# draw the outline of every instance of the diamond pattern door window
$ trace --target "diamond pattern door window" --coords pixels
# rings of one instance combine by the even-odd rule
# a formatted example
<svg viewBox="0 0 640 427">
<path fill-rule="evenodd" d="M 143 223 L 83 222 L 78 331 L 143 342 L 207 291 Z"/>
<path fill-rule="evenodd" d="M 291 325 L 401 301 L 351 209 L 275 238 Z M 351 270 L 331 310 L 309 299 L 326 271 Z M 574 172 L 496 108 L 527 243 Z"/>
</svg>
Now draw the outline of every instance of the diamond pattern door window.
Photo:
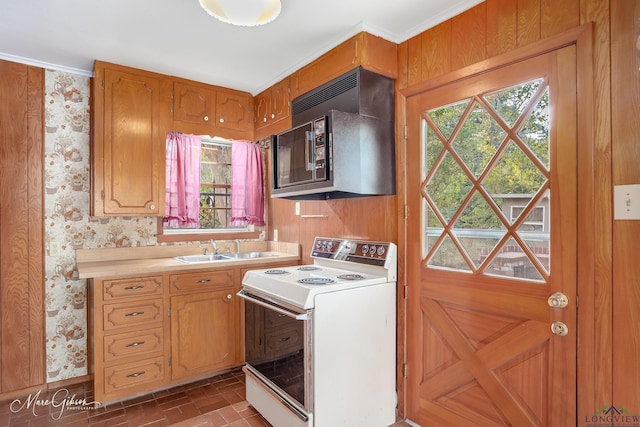
<svg viewBox="0 0 640 427">
<path fill-rule="evenodd" d="M 425 229 L 424 262 L 427 267 L 545 282 L 549 274 L 549 235 L 550 189 L 549 88 L 544 78 L 515 86 L 474 96 L 452 104 L 435 108 L 424 113 L 422 122 L 424 174 L 422 184 L 423 210 Z"/>
</svg>

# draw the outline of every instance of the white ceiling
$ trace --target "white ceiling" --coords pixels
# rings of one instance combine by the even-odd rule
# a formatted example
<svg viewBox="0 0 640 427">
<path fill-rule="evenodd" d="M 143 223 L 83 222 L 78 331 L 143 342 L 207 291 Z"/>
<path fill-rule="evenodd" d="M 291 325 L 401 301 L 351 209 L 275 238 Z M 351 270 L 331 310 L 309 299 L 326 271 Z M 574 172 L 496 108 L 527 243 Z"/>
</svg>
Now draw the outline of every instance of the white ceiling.
<svg viewBox="0 0 640 427">
<path fill-rule="evenodd" d="M 399 44 L 484 0 L 282 0 L 282 14 L 272 23 L 257 27 L 237 27 L 218 21 L 202 10 L 197 0 L 0 0 L 0 58 L 87 75 L 91 75 L 95 59 L 246 91 L 255 95 L 355 34 L 365 31 Z"/>
</svg>

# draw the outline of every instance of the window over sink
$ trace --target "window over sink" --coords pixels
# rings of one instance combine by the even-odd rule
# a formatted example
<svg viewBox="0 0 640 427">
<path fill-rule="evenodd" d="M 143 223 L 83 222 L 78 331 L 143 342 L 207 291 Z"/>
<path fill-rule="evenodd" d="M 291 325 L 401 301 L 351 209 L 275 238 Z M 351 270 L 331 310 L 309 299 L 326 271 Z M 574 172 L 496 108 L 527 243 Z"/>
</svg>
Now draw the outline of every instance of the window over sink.
<svg viewBox="0 0 640 427">
<path fill-rule="evenodd" d="M 158 218 L 158 233 L 157 237 L 159 242 L 240 238 L 245 239 L 258 237 L 262 228 L 251 225 L 233 225 L 231 220 L 232 216 L 231 208 L 232 198 L 232 141 L 216 137 L 203 136 L 200 148 L 199 176 L 200 180 L 199 191 L 199 227 L 176 225 L 163 224 L 163 218 Z"/>
</svg>

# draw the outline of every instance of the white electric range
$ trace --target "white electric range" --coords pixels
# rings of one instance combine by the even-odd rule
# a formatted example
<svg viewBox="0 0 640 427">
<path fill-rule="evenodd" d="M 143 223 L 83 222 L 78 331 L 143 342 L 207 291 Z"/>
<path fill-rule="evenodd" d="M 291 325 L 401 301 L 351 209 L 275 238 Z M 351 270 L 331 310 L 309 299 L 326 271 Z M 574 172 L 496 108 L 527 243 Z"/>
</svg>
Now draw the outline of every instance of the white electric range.
<svg viewBox="0 0 640 427">
<path fill-rule="evenodd" d="M 247 381 L 247 400 L 274 426 L 332 427 L 341 425 L 370 427 L 387 426 L 395 422 L 396 391 L 395 387 L 396 359 L 396 305 L 397 249 L 393 243 L 316 237 L 311 254 L 313 264 L 280 268 L 247 271 L 239 295 L 245 299 L 245 353 Z"/>
</svg>

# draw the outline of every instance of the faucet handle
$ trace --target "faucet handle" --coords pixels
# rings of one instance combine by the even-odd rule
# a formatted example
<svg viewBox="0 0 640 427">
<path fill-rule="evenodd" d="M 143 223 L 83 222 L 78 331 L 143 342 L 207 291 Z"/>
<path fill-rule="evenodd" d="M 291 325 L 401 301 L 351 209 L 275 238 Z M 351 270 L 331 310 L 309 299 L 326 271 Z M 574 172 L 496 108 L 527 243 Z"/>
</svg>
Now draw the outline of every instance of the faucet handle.
<svg viewBox="0 0 640 427">
<path fill-rule="evenodd" d="M 199 247 L 204 249 L 204 255 L 208 255 L 210 252 L 209 253 L 209 249 L 208 245 L 199 245 Z"/>
</svg>

